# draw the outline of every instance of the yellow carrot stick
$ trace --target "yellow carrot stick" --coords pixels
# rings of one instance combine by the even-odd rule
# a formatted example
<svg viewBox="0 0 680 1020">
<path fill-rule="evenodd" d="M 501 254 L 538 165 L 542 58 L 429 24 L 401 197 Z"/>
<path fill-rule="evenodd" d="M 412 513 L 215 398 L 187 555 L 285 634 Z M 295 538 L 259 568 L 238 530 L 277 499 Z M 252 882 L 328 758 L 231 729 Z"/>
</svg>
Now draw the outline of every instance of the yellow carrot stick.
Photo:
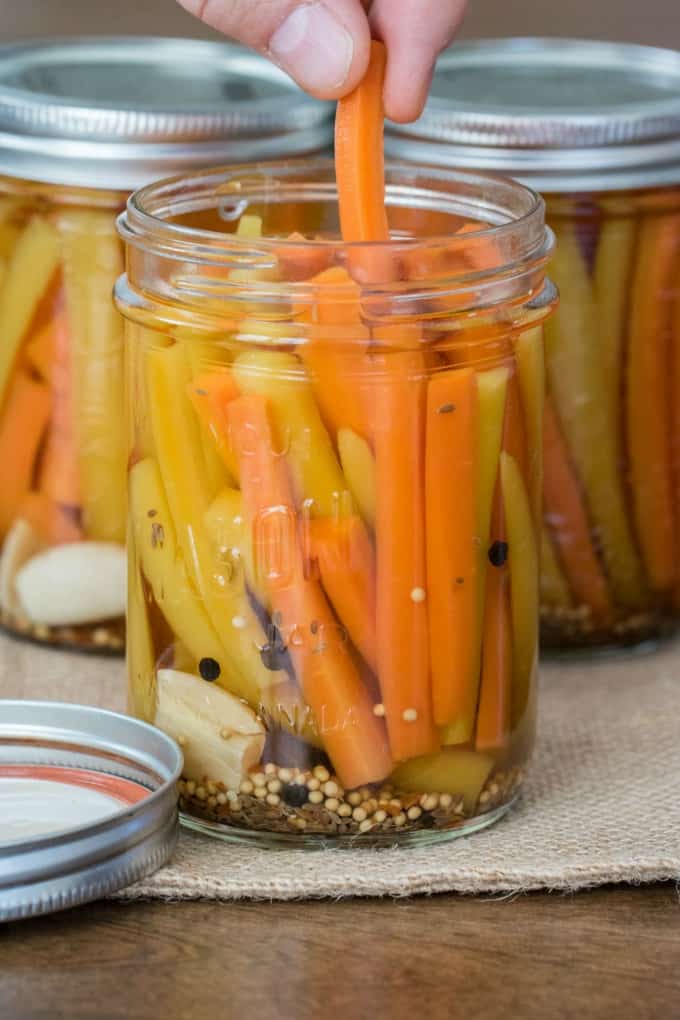
<svg viewBox="0 0 680 1020">
<path fill-rule="evenodd" d="M 605 321 L 604 304 L 597 304 L 574 224 L 557 223 L 557 248 L 551 263 L 551 275 L 562 293 L 568 296 L 554 316 L 546 322 L 545 329 L 549 388 L 575 470 L 582 483 L 590 524 L 596 534 L 615 599 L 626 605 L 637 605 L 644 596 L 645 586 L 629 528 L 621 479 L 618 404 L 621 372 L 611 365 L 617 354 L 616 342 L 612 351 L 606 350 L 612 341 L 611 324 Z M 617 292 L 622 302 L 627 285 L 625 281 L 617 282 Z M 600 269 L 600 298 L 603 286 L 609 286 Z M 609 258 L 611 249 L 608 241 L 603 257 Z M 600 335 L 600 323 L 606 332 Z"/>
<path fill-rule="evenodd" d="M 540 528 L 543 504 L 542 486 L 543 482 L 542 462 L 543 436 L 543 419 L 545 384 L 545 367 L 543 333 L 543 326 L 535 326 L 521 333 L 516 344 L 516 353 L 518 377 L 527 436 L 528 468 L 528 479 L 531 496 L 532 514 L 537 528 Z"/>
<path fill-rule="evenodd" d="M 2 341 L 0 345 L 0 405 L 5 395 L 20 345 L 39 304 L 58 266 L 59 253 L 57 236 L 52 226 L 46 220 L 35 216 L 22 231 L 10 256 L 0 289 L 0 322 L 2 326 Z"/>
<path fill-rule="evenodd" d="M 110 300 L 114 284 L 123 270 L 122 250 L 110 211 L 87 211 L 75 209 L 61 211 L 56 221 L 59 232 L 70 331 L 73 374 L 73 402 L 82 494 L 83 525 L 88 538 L 124 543 L 126 530 L 125 495 L 126 441 L 123 392 L 124 385 L 123 321 Z"/>
<path fill-rule="evenodd" d="M 204 517 L 212 496 L 204 465 L 198 423 L 190 411 L 187 393 L 189 371 L 186 353 L 181 344 L 168 348 L 148 351 L 146 361 L 153 434 L 162 481 L 187 571 L 203 601 L 207 615 L 224 649 L 221 659 L 226 684 L 233 693 L 246 699 L 255 709 L 259 705 L 260 692 L 286 680 L 282 671 L 268 671 L 257 649 L 266 646 L 266 636 L 250 604 L 242 575 L 236 574 L 213 553 L 204 525 Z"/>
<path fill-rule="evenodd" d="M 232 366 L 233 376 L 238 389 L 245 394 L 253 392 L 267 398 L 271 410 L 276 448 L 284 454 L 291 471 L 295 498 L 298 505 L 305 503 L 313 517 L 331 517 L 347 502 L 349 492 L 329 436 L 320 416 L 309 380 L 304 374 L 300 363 L 293 355 L 274 351 L 252 351 L 238 356 Z"/>
<path fill-rule="evenodd" d="M 372 528 L 375 528 L 376 505 L 377 500 L 375 458 L 368 442 L 348 428 L 341 428 L 337 434 L 338 451 L 343 472 L 353 499 L 365 523 Z"/>
<path fill-rule="evenodd" d="M 518 464 L 512 456 L 502 451 L 500 458 L 501 487 L 508 538 L 513 642 L 512 722 L 515 727 L 520 724 L 533 698 L 538 651 L 538 625 L 539 607 L 538 596 L 539 572 L 537 542 L 528 494 Z"/>
</svg>

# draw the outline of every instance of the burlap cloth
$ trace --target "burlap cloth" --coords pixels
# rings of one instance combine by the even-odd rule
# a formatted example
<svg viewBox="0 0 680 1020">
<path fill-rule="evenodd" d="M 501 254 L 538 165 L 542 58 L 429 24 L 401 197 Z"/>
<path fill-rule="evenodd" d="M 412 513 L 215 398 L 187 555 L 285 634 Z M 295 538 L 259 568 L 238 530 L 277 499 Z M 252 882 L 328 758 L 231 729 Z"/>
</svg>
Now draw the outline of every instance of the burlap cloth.
<svg viewBox="0 0 680 1020">
<path fill-rule="evenodd" d="M 543 665 L 539 747 L 522 800 L 505 819 L 486 831 L 442 845 L 412 849 L 293 851 L 269 851 L 225 844 L 184 832 L 174 861 L 156 875 L 118 894 L 123 898 L 197 899 L 281 899 L 380 895 L 401 896 L 448 891 L 471 893 L 510 892 L 544 888 L 571 890 L 612 882 L 638 883 L 680 878 L 680 642 L 653 653 L 583 662 L 551 663 Z M 50 651 L 0 637 L 0 696 L 85 702 L 116 709 L 124 708 L 123 669 L 121 661 Z"/>
</svg>

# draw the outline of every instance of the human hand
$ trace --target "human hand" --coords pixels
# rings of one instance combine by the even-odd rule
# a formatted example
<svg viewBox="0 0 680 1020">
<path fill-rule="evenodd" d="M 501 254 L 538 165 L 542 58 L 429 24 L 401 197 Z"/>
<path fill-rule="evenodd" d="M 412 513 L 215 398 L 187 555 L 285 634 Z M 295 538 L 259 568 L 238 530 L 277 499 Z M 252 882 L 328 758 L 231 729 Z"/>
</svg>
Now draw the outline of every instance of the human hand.
<svg viewBox="0 0 680 1020">
<path fill-rule="evenodd" d="M 308 92 L 321 99 L 336 99 L 352 90 L 362 78 L 367 68 L 371 34 L 385 42 L 388 56 L 385 90 L 385 111 L 390 120 L 405 122 L 415 119 L 423 109 L 437 56 L 451 41 L 464 13 L 467 0 L 306 0 L 178 0 L 185 9 L 221 32 L 266 55 L 288 73 Z"/>
</svg>

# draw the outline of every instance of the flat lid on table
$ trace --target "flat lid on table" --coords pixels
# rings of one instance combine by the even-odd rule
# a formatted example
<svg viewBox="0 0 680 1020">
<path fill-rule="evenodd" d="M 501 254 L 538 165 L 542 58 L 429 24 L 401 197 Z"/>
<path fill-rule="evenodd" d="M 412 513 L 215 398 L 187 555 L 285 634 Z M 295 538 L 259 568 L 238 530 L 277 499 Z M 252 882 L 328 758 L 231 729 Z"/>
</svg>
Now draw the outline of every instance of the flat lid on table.
<svg viewBox="0 0 680 1020">
<path fill-rule="evenodd" d="M 0 701 L 0 922 L 47 913 L 107 895 L 158 869 L 169 857 L 176 843 L 178 822 L 176 783 L 181 770 L 181 753 L 175 742 L 157 730 L 132 718 L 89 707 L 46 702 Z"/>
<path fill-rule="evenodd" d="M 331 138 L 331 105 L 312 100 L 283 72 L 266 59 L 231 43 L 162 38 L 88 38 L 0 46 L 0 173 L 58 184 L 126 190 L 187 168 L 300 154 L 324 147 Z"/>
<path fill-rule="evenodd" d="M 514 174 L 545 190 L 560 190 L 586 178 L 592 187 L 601 176 L 611 176 L 617 188 L 680 181 L 680 53 L 650 47 L 570 39 L 522 38 L 479 41 L 454 45 L 439 59 L 430 97 L 421 119 L 412 125 L 389 125 L 388 150 L 393 155 L 441 161 L 436 152 L 446 152 L 446 161 Z"/>
</svg>

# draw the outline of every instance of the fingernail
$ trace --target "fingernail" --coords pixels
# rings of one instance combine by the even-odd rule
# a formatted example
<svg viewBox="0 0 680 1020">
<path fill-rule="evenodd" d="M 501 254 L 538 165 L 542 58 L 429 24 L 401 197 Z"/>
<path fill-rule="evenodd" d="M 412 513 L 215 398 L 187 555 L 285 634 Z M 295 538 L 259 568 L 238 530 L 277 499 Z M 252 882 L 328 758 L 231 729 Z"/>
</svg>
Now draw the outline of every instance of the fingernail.
<svg viewBox="0 0 680 1020">
<path fill-rule="evenodd" d="M 323 3 L 316 2 L 297 7 L 282 23 L 271 38 L 269 47 L 272 58 L 304 88 L 313 92 L 323 93 L 336 90 L 344 84 L 351 66 L 354 50 L 354 39 L 345 27 Z"/>
</svg>

